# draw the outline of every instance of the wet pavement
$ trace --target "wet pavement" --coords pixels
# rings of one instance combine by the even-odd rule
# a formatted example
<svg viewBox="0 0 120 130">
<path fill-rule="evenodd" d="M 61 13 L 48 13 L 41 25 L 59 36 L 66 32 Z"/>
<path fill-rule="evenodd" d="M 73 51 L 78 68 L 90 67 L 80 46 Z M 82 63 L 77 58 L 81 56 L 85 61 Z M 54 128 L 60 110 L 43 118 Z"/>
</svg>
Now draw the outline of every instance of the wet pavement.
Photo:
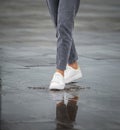
<svg viewBox="0 0 120 130">
<path fill-rule="evenodd" d="M 80 81 L 67 85 L 65 90 L 60 92 L 50 92 L 48 89 L 49 84 L 55 69 L 56 42 L 54 26 L 50 18 L 46 5 L 45 0 L 10 0 L 0 1 L 0 77 L 0 97 L 1 105 L 0 103 L 1 130 L 24 130 L 28 129 L 33 130 L 67 130 L 65 129 L 74 130 L 120 130 L 120 56 L 120 1 L 116 0 L 81 0 L 81 6 L 75 22 L 75 28 L 74 37 L 79 57 L 78 61 L 81 67 L 83 73 L 83 77 Z"/>
</svg>

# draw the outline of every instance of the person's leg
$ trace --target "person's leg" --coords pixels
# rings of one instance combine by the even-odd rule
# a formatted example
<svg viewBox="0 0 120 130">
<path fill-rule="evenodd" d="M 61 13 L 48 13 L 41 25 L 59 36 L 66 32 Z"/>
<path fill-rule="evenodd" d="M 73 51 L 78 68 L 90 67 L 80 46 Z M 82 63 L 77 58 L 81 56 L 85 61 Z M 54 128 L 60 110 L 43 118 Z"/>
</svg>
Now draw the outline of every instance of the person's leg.
<svg viewBox="0 0 120 130">
<path fill-rule="evenodd" d="M 71 53 L 71 48 L 73 53 L 75 53 L 75 49 L 74 48 L 72 49 L 72 46 L 74 47 L 73 43 L 72 32 L 74 25 L 74 20 L 76 13 L 76 5 L 78 4 L 79 0 L 60 0 L 59 3 L 58 9 L 58 13 L 57 30 L 58 37 L 57 44 L 57 55 L 56 59 L 57 69 L 61 70 L 65 70 L 70 56 L 70 52 L 72 55 L 71 57 L 73 57 L 74 54 Z"/>
<path fill-rule="evenodd" d="M 65 85 L 64 79 L 63 75 L 64 77 L 64 71 L 59 69 L 58 68 L 54 74 L 49 87 L 50 90 L 55 89 L 59 89 L 57 90 L 64 89 Z M 49 10 L 51 16 L 55 26 L 57 29 L 57 24 L 58 10 L 59 0 L 46 0 L 47 2 L 47 3 Z M 56 35 L 57 37 L 57 34 Z"/>
<path fill-rule="evenodd" d="M 58 8 L 59 0 L 46 0 L 49 11 L 52 19 L 56 28 L 57 25 L 57 18 Z"/>
<path fill-rule="evenodd" d="M 65 57 L 62 59 L 64 59 L 62 63 L 64 68 L 66 65 L 66 61 L 68 65 L 66 71 L 65 69 L 64 78 L 66 84 L 71 82 L 75 82 L 73 81 L 80 79 L 82 77 L 82 73 L 80 68 L 77 62 L 78 58 L 78 57 L 75 47 L 74 41 L 72 35 L 72 30 L 74 27 L 74 20 L 79 8 L 80 2 L 80 0 L 73 0 L 75 1 L 69 0 L 69 2 L 66 0 L 66 1 L 63 2 L 67 2 L 68 5 L 66 5 L 69 10 L 66 11 L 68 11 L 67 14 L 65 10 L 65 12 L 62 12 L 62 14 L 65 13 L 65 19 L 68 19 L 66 20 L 63 19 L 63 24 L 64 22 L 63 27 L 64 27 L 63 30 L 65 31 L 61 32 L 63 31 L 60 32 L 64 34 L 64 39 L 62 39 L 66 45 L 66 47 L 62 42 L 63 48 L 64 48 L 62 53 L 62 57 Z M 69 8 L 68 8 L 70 4 L 74 4 Z M 59 10 L 58 12 L 58 19 L 59 17 Z M 58 24 L 59 26 L 59 21 Z M 61 35 L 62 37 L 62 34 Z M 64 54 L 65 53 L 67 54 Z M 66 59 L 65 58 L 66 56 Z"/>
<path fill-rule="evenodd" d="M 79 66 L 77 62 L 78 58 L 78 55 L 75 47 L 74 40 L 72 43 L 70 54 L 68 61 L 68 65 L 75 69 L 77 69 Z"/>
<path fill-rule="evenodd" d="M 59 0 L 45 0 L 47 1 L 47 5 L 49 9 L 49 11 L 53 21 L 56 28 L 57 29 L 57 20 L 58 10 Z M 64 71 L 59 69 L 55 70 L 60 73 L 64 76 Z M 57 36 L 57 31 L 56 32 L 56 38 Z"/>
<path fill-rule="evenodd" d="M 75 46 L 74 41 L 73 39 L 72 44 L 72 45 L 69 58 L 68 61 L 68 65 L 74 68 L 75 69 L 79 68 L 78 67 L 78 62 L 77 64 L 78 57 Z M 75 16 L 76 16 L 79 9 L 80 1 L 81 0 L 77 0 L 75 7 Z M 74 25 L 73 24 L 73 26 L 74 26 Z"/>
</svg>

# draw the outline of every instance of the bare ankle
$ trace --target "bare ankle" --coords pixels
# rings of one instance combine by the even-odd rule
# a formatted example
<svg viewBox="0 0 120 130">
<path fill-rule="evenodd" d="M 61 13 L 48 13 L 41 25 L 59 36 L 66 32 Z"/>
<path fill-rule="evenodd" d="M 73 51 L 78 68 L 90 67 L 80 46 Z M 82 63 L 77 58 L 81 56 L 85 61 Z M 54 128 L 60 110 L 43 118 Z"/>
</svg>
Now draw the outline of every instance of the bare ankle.
<svg viewBox="0 0 120 130">
<path fill-rule="evenodd" d="M 64 76 L 64 70 L 57 69 L 56 72 L 58 72 L 63 75 L 61 76 Z"/>
<path fill-rule="evenodd" d="M 77 62 L 76 61 L 70 64 L 68 64 L 69 66 L 75 69 L 78 69 L 79 66 Z"/>
</svg>

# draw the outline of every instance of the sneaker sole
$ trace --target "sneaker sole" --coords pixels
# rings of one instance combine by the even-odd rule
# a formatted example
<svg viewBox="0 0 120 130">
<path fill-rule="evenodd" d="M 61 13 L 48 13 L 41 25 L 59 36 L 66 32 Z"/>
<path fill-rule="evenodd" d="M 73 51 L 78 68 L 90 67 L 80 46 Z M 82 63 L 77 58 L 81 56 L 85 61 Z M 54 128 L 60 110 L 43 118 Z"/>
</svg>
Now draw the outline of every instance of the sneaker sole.
<svg viewBox="0 0 120 130">
<path fill-rule="evenodd" d="M 56 91 L 60 90 L 64 90 L 65 86 L 61 86 L 60 89 L 57 85 L 56 87 L 49 87 L 49 90 L 53 90 Z"/>
<path fill-rule="evenodd" d="M 65 84 L 67 84 L 75 81 L 81 78 L 82 78 L 82 74 L 80 72 L 80 74 L 72 76 L 72 77 L 68 79 L 70 80 L 65 80 Z"/>
</svg>

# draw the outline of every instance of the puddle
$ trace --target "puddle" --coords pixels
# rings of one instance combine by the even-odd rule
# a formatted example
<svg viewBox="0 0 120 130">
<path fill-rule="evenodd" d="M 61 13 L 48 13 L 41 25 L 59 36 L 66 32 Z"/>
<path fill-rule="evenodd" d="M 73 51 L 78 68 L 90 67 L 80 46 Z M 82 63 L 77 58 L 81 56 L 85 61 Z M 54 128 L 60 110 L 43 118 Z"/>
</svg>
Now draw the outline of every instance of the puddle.
<svg viewBox="0 0 120 130">
<path fill-rule="evenodd" d="M 64 90 L 60 90 L 63 91 L 68 91 L 75 90 L 86 89 L 90 89 L 90 87 L 87 87 L 74 84 L 77 82 L 75 82 L 73 83 L 67 84 Z M 50 86 L 48 85 L 44 86 L 35 86 L 31 87 L 33 86 L 28 87 L 28 89 L 34 89 L 32 90 L 37 89 L 44 90 L 48 90 L 49 88 L 45 86 Z M 60 91 L 58 90 L 52 90 L 55 91 Z"/>
<path fill-rule="evenodd" d="M 11 130 L 22 130 L 20 129 L 25 130 L 29 128 L 32 130 L 68 130 L 92 130 L 96 128 L 100 128 L 100 130 L 106 130 L 107 127 L 110 130 L 114 127 L 119 128 L 119 107 L 117 107 L 119 103 L 118 101 L 116 106 L 116 107 L 111 107 L 111 103 L 115 103 L 114 100 L 110 99 L 111 97 L 109 95 L 109 100 L 102 92 L 101 94 L 95 91 L 89 87 L 86 87 L 78 85 L 74 83 L 66 85 L 66 89 L 62 91 L 49 91 L 48 86 L 38 86 L 28 87 L 27 91 L 17 93 L 15 92 L 11 94 L 6 94 L 2 99 L 3 102 L 2 107 L 2 114 L 3 118 L 2 127 Z M 86 124 L 87 121 L 87 126 Z"/>
<path fill-rule="evenodd" d="M 50 102 L 54 102 L 55 119 L 54 121 L 55 129 L 58 130 L 64 130 L 68 129 L 70 130 L 70 129 L 74 130 L 76 129 L 80 129 L 80 126 L 77 122 L 76 124 L 76 119 L 78 112 L 79 103 L 80 95 L 80 90 L 83 89 L 90 89 L 90 87 L 81 86 L 74 84 L 76 83 L 70 83 L 72 84 L 67 84 L 64 90 L 60 91 L 49 91 L 48 87 L 40 86 L 32 87 L 28 87 L 29 89 L 38 90 L 48 90 L 47 93 L 49 97 Z"/>
<path fill-rule="evenodd" d="M 30 89 L 38 89 L 43 90 L 47 90 L 47 88 L 45 87 L 27 87 Z"/>
<path fill-rule="evenodd" d="M 79 91 L 76 89 L 75 89 L 71 91 L 50 91 L 49 93 L 51 97 L 52 100 L 56 102 L 56 130 L 61 130 L 72 129 L 72 130 L 76 127 L 78 127 L 78 125 L 76 125 L 76 118 L 78 110 L 78 103 L 80 96 L 80 91 Z"/>
</svg>

